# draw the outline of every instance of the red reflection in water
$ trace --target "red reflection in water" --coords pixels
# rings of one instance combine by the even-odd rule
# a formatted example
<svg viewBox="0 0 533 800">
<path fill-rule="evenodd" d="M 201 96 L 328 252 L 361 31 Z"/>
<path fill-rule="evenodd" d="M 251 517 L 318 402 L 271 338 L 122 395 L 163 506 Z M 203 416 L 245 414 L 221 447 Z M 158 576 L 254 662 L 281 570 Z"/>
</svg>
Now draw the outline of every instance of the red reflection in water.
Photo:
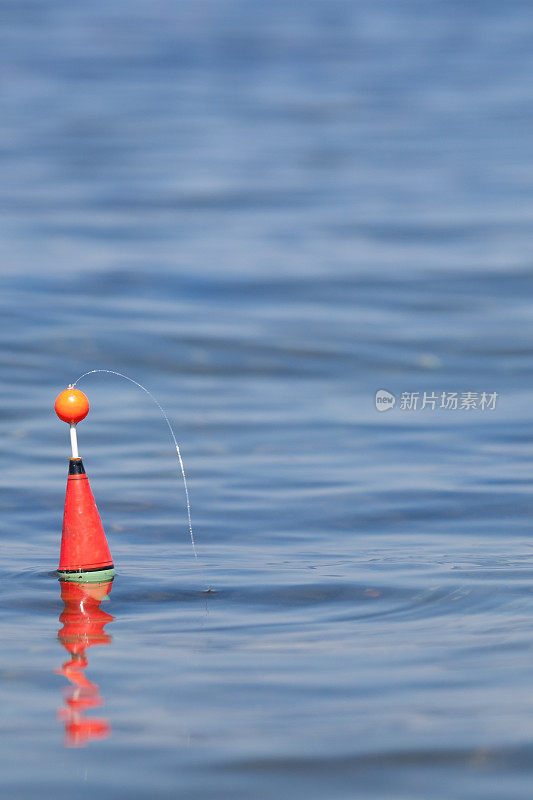
<svg viewBox="0 0 533 800">
<path fill-rule="evenodd" d="M 58 638 L 70 657 L 56 672 L 64 676 L 72 685 L 65 693 L 64 706 L 58 710 L 58 718 L 65 723 L 65 745 L 71 747 L 85 747 L 91 740 L 107 738 L 111 733 L 111 727 L 108 720 L 85 716 L 85 711 L 103 706 L 104 701 L 97 684 L 89 680 L 85 673 L 88 662 L 86 651 L 94 645 L 109 645 L 113 639 L 104 631 L 105 626 L 115 618 L 100 608 L 101 601 L 111 592 L 112 580 L 101 583 L 76 583 L 61 581 L 61 596 L 65 607 L 59 618 L 63 626 L 58 633 Z"/>
</svg>

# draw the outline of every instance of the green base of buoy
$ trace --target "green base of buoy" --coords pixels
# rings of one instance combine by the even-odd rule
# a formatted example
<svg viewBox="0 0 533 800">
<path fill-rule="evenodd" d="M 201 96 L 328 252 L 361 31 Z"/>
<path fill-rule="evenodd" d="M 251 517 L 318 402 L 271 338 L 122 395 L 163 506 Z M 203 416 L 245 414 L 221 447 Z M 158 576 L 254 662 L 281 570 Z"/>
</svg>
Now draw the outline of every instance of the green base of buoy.
<svg viewBox="0 0 533 800">
<path fill-rule="evenodd" d="M 79 571 L 64 571 L 58 570 L 57 573 L 59 580 L 80 583 L 100 583 L 108 581 L 114 577 L 115 573 L 114 566 L 103 570 Z"/>
</svg>

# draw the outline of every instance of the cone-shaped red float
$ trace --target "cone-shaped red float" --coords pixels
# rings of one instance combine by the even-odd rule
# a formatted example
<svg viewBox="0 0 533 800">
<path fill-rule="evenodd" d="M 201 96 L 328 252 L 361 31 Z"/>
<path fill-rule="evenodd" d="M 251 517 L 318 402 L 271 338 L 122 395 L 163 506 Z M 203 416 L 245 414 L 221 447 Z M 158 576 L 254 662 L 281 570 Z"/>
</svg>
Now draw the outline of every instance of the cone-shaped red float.
<svg viewBox="0 0 533 800">
<path fill-rule="evenodd" d="M 60 577 L 69 580 L 89 580 L 87 573 L 113 570 L 113 563 L 103 527 L 83 464 L 80 457 L 70 459 L 65 503 L 59 569 Z M 94 579 L 103 580 L 100 575 Z"/>
<path fill-rule="evenodd" d="M 77 581 L 103 581 L 113 576 L 114 572 L 113 563 L 102 524 L 84 467 L 78 452 L 76 424 L 87 416 L 89 405 L 86 396 L 79 390 L 70 387 L 57 397 L 55 405 L 56 412 L 60 418 L 70 424 L 72 455 L 69 464 L 61 546 L 60 561 L 58 571 L 62 580 Z"/>
</svg>

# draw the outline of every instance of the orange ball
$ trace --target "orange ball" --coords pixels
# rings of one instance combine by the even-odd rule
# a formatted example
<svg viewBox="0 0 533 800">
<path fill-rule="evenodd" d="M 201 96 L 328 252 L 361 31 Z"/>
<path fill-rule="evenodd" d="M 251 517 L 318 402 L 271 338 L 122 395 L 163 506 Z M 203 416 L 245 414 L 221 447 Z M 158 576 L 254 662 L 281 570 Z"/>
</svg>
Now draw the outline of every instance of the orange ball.
<svg viewBox="0 0 533 800">
<path fill-rule="evenodd" d="M 82 391 L 72 388 L 68 388 L 60 393 L 57 397 L 55 403 L 55 409 L 56 413 L 60 419 L 68 423 L 77 423 L 85 418 L 89 411 L 89 402 L 86 396 Z"/>
</svg>

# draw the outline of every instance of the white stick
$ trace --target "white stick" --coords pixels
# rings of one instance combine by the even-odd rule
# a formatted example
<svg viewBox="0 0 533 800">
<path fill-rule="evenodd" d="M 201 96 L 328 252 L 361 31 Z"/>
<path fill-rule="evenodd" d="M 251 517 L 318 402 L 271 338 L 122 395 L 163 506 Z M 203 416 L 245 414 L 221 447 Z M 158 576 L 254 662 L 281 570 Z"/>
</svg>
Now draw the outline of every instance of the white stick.
<svg viewBox="0 0 533 800">
<path fill-rule="evenodd" d="M 72 458 L 79 458 L 77 437 L 76 424 L 74 423 L 70 423 L 70 434 L 72 453 Z"/>
</svg>

